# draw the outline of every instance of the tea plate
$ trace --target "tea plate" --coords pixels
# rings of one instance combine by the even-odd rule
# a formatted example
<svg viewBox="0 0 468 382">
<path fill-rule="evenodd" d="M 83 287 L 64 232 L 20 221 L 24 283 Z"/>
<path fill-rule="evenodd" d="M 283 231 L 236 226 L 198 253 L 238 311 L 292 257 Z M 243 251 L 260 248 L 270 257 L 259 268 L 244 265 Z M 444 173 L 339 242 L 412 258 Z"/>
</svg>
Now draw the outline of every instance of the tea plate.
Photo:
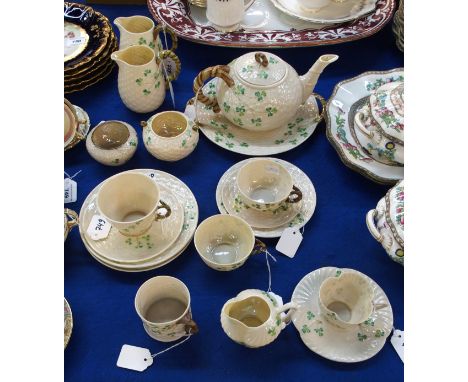
<svg viewBox="0 0 468 382">
<path fill-rule="evenodd" d="M 339 362 L 351 363 L 364 361 L 376 355 L 383 347 L 393 327 L 393 312 L 389 301 L 383 290 L 369 277 L 355 270 L 332 267 L 325 267 L 316 270 L 303 277 L 294 290 L 291 301 L 299 306 L 292 316 L 292 320 L 304 343 L 309 349 L 325 358 Z M 375 310 L 371 317 L 370 325 L 382 328 L 386 334 L 381 337 L 370 337 L 360 332 L 358 328 L 342 329 L 331 324 L 319 314 L 318 297 L 319 290 L 323 281 L 330 277 L 337 277 L 344 271 L 358 273 L 369 281 L 374 291 L 374 303 L 387 305 L 385 307 Z"/>
<path fill-rule="evenodd" d="M 316 204 L 316 194 L 314 186 L 309 177 L 301 170 L 296 166 L 286 161 L 276 158 L 267 158 L 273 160 L 284 166 L 292 176 L 294 184 L 300 189 L 303 195 L 299 212 L 292 220 L 278 227 L 263 229 L 252 227 L 255 236 L 262 238 L 271 238 L 280 237 L 286 228 L 291 227 L 298 229 L 302 228 L 311 218 L 315 210 Z M 220 179 L 217 186 L 216 193 L 216 200 L 219 211 L 224 214 L 230 214 L 223 203 L 223 188 L 234 178 L 241 167 L 252 159 L 246 159 L 234 165 L 226 171 Z"/>
<path fill-rule="evenodd" d="M 332 1 L 326 6 L 313 10 L 308 10 L 301 4 L 299 0 L 271 0 L 275 7 L 281 11 L 289 15 L 305 21 L 328 24 L 342 23 L 356 19 L 374 10 L 375 9 L 377 0 L 348 0 L 343 2 L 337 1 Z"/>
<path fill-rule="evenodd" d="M 72 332 L 73 326 L 73 318 L 71 309 L 69 304 L 67 300 L 64 298 L 64 349 L 66 348 L 70 340 Z"/>
<path fill-rule="evenodd" d="M 207 138 L 217 145 L 227 150 L 241 154 L 252 156 L 258 156 L 273 155 L 288 151 L 295 148 L 307 140 L 314 132 L 318 123 L 318 108 L 314 96 L 310 96 L 304 105 L 300 106 L 296 114 L 287 125 L 274 130 L 257 132 L 240 128 L 234 125 L 223 116 L 222 113 L 214 113 L 210 107 L 206 106 L 200 102 L 195 102 L 194 108 L 190 105 L 186 106 L 185 114 L 194 120 L 195 114 L 200 124 L 200 129 Z M 204 87 L 204 92 L 212 97 L 216 95 L 216 85 L 217 77 L 208 82 Z"/>
<path fill-rule="evenodd" d="M 169 217 L 153 223 L 150 229 L 143 235 L 136 237 L 131 237 L 123 235 L 116 229 L 112 227 L 107 238 L 95 241 L 89 236 L 86 230 L 94 215 L 99 214 L 96 202 L 97 196 L 97 192 L 89 199 L 87 208 L 80 217 L 80 224 L 83 224 L 88 245 L 103 258 L 110 261 L 121 264 L 144 263 L 158 256 L 173 244 L 176 240 L 181 232 L 184 219 L 184 210 L 173 193 L 163 185 L 159 185 L 161 200 L 168 204 L 171 209 L 171 213 Z"/>
<path fill-rule="evenodd" d="M 85 246 L 92 256 L 103 265 L 116 270 L 130 272 L 139 272 L 154 269 L 162 266 L 170 262 L 183 252 L 190 243 L 195 231 L 198 221 L 198 206 L 195 197 L 189 188 L 181 181 L 177 178 L 163 171 L 148 169 L 129 170 L 131 171 L 146 174 L 156 180 L 158 185 L 162 185 L 172 192 L 177 198 L 184 210 L 184 218 L 181 233 L 172 245 L 156 257 L 143 263 L 129 264 L 122 264 L 106 259 L 94 251 L 91 247 L 85 233 L 87 227 L 81 224 L 79 226 L 80 234 Z M 96 195 L 100 185 L 98 185 L 88 196 L 84 202 L 79 216 L 82 216 L 89 205 L 91 198 Z"/>
<path fill-rule="evenodd" d="M 285 225 L 291 221 L 300 212 L 302 205 L 302 201 L 292 204 L 288 203 L 284 203 L 274 211 L 259 211 L 244 204 L 240 197 L 240 193 L 236 182 L 237 174 L 237 170 L 230 173 L 231 177 L 226 179 L 221 191 L 222 195 L 221 196 L 224 207 L 229 214 L 240 217 L 253 227 L 263 229 L 269 229 Z"/>
<path fill-rule="evenodd" d="M 375 160 L 362 148 L 352 132 L 354 125 L 350 121 L 350 112 L 354 104 L 363 98 L 368 96 L 379 87 L 385 83 L 404 80 L 404 72 L 402 68 L 399 68 L 388 71 L 384 71 L 366 72 L 358 76 L 341 82 L 336 85 L 334 91 L 327 104 L 327 125 L 326 130 L 327 138 L 335 149 L 345 165 L 367 177 L 379 183 L 386 184 L 393 184 L 404 177 L 404 167 L 385 164 Z"/>
</svg>

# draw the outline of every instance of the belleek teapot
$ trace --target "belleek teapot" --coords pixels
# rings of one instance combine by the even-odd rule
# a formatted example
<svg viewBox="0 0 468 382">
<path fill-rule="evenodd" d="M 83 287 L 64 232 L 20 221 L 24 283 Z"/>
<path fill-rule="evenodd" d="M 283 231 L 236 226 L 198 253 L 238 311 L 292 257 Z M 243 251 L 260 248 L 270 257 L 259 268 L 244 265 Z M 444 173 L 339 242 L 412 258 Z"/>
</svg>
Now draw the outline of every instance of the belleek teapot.
<svg viewBox="0 0 468 382">
<path fill-rule="evenodd" d="M 234 341 L 247 347 L 255 348 L 267 345 L 277 338 L 282 329 L 284 329 L 292 314 L 297 309 L 296 304 L 291 302 L 281 306 L 274 293 L 253 289 L 249 289 L 241 292 L 234 298 L 227 301 L 223 307 L 221 313 L 221 325 L 226 334 Z M 290 310 L 286 315 L 281 313 Z"/>
<path fill-rule="evenodd" d="M 286 125 L 295 114 L 300 106 L 305 102 L 311 94 L 320 75 L 325 67 L 338 59 L 338 55 L 328 54 L 320 57 L 305 75 L 299 76 L 293 67 L 274 54 L 266 52 L 252 52 L 239 57 L 228 65 L 220 65 L 208 68 L 199 73 L 194 82 L 194 92 L 198 101 L 212 108 L 215 113 L 221 112 L 227 119 L 238 127 L 256 131 L 268 131 Z M 203 93 L 203 83 L 211 77 L 218 77 L 216 86 L 208 92 L 208 96 Z"/>
</svg>

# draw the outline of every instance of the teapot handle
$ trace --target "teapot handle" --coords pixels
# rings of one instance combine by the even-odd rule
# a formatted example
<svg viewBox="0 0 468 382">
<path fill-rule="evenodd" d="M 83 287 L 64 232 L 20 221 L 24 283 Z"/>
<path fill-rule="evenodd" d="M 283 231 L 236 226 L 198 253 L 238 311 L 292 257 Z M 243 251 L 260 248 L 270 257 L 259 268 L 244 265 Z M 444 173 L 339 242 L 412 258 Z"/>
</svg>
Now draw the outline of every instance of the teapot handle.
<svg viewBox="0 0 468 382">
<path fill-rule="evenodd" d="M 279 314 L 289 310 L 284 317 L 281 318 L 281 321 L 286 324 L 290 322 L 292 314 L 298 309 L 298 305 L 294 302 L 289 302 L 281 307 L 277 312 L 277 314 Z"/>
<path fill-rule="evenodd" d="M 211 78 L 216 77 L 220 78 L 231 88 L 234 84 L 234 80 L 229 76 L 230 67 L 227 65 L 219 65 L 207 68 L 200 72 L 194 81 L 193 90 L 198 101 L 206 105 L 212 107 L 215 113 L 220 113 L 220 108 L 216 97 L 212 98 L 206 96 L 203 92 L 203 88 L 204 82 Z"/>
</svg>

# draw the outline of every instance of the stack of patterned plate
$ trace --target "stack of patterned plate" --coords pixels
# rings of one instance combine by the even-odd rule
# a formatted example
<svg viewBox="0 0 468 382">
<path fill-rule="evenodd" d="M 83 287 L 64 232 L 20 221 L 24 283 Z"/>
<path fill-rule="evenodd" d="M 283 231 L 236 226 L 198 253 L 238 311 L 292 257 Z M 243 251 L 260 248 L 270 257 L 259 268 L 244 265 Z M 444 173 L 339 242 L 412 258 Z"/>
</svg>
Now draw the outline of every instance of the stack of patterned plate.
<svg viewBox="0 0 468 382">
<path fill-rule="evenodd" d="M 404 0 L 401 0 L 400 5 L 398 9 L 395 13 L 393 23 L 393 30 L 396 40 L 396 44 L 399 50 L 403 52 L 404 50 Z"/>
<path fill-rule="evenodd" d="M 110 74 L 114 66 L 114 62 L 110 59 L 111 53 L 118 49 L 118 43 L 109 21 L 105 16 L 86 5 L 68 2 L 64 2 L 64 89 L 65 93 L 69 93 L 82 90 L 96 83 Z"/>
<path fill-rule="evenodd" d="M 131 172 L 146 174 L 156 181 L 160 189 L 161 200 L 171 207 L 171 215 L 167 218 L 153 224 L 149 231 L 142 236 L 134 237 L 123 236 L 117 229 L 112 227 L 106 239 L 94 240 L 87 232 L 93 216 L 99 214 L 96 203 L 97 195 L 102 183 L 94 188 L 83 203 L 79 218 L 79 227 L 82 240 L 89 253 L 100 263 L 112 269 L 128 272 L 139 272 L 158 268 L 170 262 L 182 253 L 190 243 L 195 231 L 198 221 L 198 207 L 195 197 L 188 187 L 176 177 L 162 171 L 147 169 L 131 170 Z"/>
<path fill-rule="evenodd" d="M 216 199 L 218 208 L 221 213 L 237 216 L 245 220 L 254 230 L 255 236 L 263 238 L 267 238 L 280 237 L 285 229 L 289 227 L 300 229 L 309 221 L 313 214 L 316 206 L 316 196 L 315 189 L 312 182 L 304 172 L 294 165 L 286 161 L 275 158 L 264 158 L 273 160 L 285 167 L 292 176 L 294 184 L 301 190 L 303 197 L 299 203 L 291 204 L 288 208 L 271 211 L 260 211 L 250 208 L 245 208 L 239 197 L 239 192 L 236 180 L 239 169 L 253 159 L 247 159 L 236 164 L 226 171 L 219 181 L 216 192 Z"/>
</svg>

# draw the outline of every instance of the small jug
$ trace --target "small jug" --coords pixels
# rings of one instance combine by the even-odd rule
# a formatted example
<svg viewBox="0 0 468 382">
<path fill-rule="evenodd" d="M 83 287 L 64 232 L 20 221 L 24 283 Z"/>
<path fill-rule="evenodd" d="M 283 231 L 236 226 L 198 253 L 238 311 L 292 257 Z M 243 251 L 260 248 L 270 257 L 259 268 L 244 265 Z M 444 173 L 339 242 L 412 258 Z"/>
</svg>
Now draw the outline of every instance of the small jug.
<svg viewBox="0 0 468 382">
<path fill-rule="evenodd" d="M 247 347 L 255 348 L 267 345 L 275 340 L 281 331 L 290 320 L 292 313 L 297 309 L 297 305 L 291 302 L 281 306 L 274 293 L 253 289 L 249 289 L 241 292 L 234 298 L 226 302 L 221 311 L 221 325 L 226 334 L 234 341 Z M 290 311 L 285 315 L 280 314 L 288 310 Z"/>
<path fill-rule="evenodd" d="M 118 51 L 111 54 L 111 59 L 117 62 L 119 67 L 118 84 L 118 88 L 120 96 L 124 104 L 131 110 L 140 113 L 145 113 L 154 111 L 163 103 L 165 96 L 166 89 L 165 85 L 166 81 L 172 81 L 178 76 L 179 72 L 171 73 L 165 78 L 162 60 L 167 57 L 171 57 L 174 61 L 179 59 L 172 51 L 166 50 L 160 52 L 156 55 L 155 50 L 145 45 L 134 45 Z"/>
<path fill-rule="evenodd" d="M 168 161 L 176 161 L 184 158 L 193 152 L 198 142 L 199 138 L 198 125 L 187 117 L 185 114 L 175 111 L 166 111 L 152 116 L 147 122 L 143 121 L 140 123 L 143 128 L 143 139 L 146 149 L 155 157 L 161 160 Z"/>
<path fill-rule="evenodd" d="M 135 15 L 136 16 L 124 17 L 119 17 L 114 20 L 114 24 L 118 27 L 120 33 L 119 46 L 119 51 L 133 45 L 146 45 L 156 50 L 156 54 L 163 50 L 161 40 L 159 37 L 159 33 L 165 29 L 161 24 L 155 26 L 153 20 L 145 16 Z M 171 36 L 172 44 L 170 51 L 174 51 L 177 47 L 177 37 L 173 31 L 169 29 L 164 30 Z"/>
</svg>

